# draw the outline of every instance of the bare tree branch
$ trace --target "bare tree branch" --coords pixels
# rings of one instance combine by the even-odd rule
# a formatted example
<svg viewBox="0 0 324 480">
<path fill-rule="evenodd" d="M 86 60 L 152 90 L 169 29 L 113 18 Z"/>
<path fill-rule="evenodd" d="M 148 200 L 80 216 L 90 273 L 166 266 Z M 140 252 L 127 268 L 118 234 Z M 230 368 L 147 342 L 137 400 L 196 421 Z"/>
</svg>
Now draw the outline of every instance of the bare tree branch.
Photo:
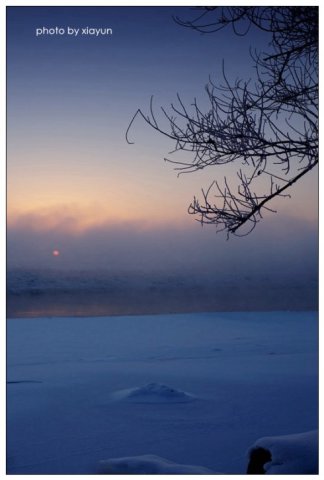
<svg viewBox="0 0 324 480">
<path fill-rule="evenodd" d="M 186 106 L 178 93 L 176 105 L 172 104 L 168 110 L 161 106 L 161 114 L 167 122 L 169 128 L 165 131 L 154 111 L 152 97 L 149 112 L 146 116 L 140 108 L 132 119 L 126 133 L 126 138 L 129 143 L 129 131 L 135 119 L 140 115 L 149 126 L 174 141 L 173 153 L 188 152 L 188 161 L 179 161 L 173 158 L 166 161 L 174 164 L 178 174 L 193 172 L 211 166 L 217 166 L 234 163 L 238 164 L 238 186 L 235 192 L 225 177 L 223 187 L 215 180 L 206 191 L 202 190 L 202 203 L 195 197 L 188 210 L 190 214 L 198 215 L 200 223 L 216 225 L 217 231 L 225 230 L 229 234 L 242 234 L 241 227 L 248 226 L 248 234 L 261 219 L 263 210 L 275 211 L 268 205 L 274 198 L 287 195 L 286 191 L 318 164 L 318 7 L 211 7 L 194 9 L 199 11 L 199 15 L 192 21 L 175 20 L 181 25 L 203 33 L 215 32 L 230 25 L 237 34 L 246 34 L 251 27 L 256 27 L 270 33 L 272 52 L 263 53 L 250 52 L 256 68 L 256 82 L 237 80 L 232 84 L 223 72 L 223 84 L 216 86 L 210 78 L 206 90 L 209 107 L 205 112 L 199 107 L 195 99 L 191 105 Z M 267 191 L 259 191 L 265 185 L 260 179 L 269 180 Z M 216 196 L 211 194 L 216 187 Z"/>
</svg>

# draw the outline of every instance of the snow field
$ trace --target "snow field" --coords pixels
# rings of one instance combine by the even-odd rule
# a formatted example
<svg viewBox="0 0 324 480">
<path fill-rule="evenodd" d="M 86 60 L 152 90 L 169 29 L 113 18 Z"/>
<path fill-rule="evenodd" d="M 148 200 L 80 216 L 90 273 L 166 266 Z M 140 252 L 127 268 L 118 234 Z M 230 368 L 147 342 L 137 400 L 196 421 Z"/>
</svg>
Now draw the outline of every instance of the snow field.
<svg viewBox="0 0 324 480">
<path fill-rule="evenodd" d="M 100 473 L 104 463 L 107 468 L 118 468 L 123 458 L 132 458 L 127 468 L 136 470 L 139 459 L 142 466 L 149 458 L 148 468 L 179 469 L 179 465 L 227 473 L 246 473 L 249 448 L 260 438 L 295 434 L 316 429 L 318 422 L 318 325 L 316 312 L 293 312 L 243 313 L 220 313 L 118 317 L 9 319 L 7 325 L 7 390 L 8 474 L 87 474 Z"/>
</svg>

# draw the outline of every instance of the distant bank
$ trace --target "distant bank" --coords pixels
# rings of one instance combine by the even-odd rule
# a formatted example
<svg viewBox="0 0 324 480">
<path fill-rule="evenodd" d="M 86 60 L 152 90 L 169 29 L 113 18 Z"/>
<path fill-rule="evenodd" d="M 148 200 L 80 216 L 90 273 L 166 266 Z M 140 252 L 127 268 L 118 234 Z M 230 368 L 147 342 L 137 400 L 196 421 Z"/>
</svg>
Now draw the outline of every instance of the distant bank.
<svg viewBox="0 0 324 480">
<path fill-rule="evenodd" d="M 122 279 L 102 279 L 97 282 L 84 282 L 71 278 L 62 282 L 43 282 L 33 279 L 18 283 L 8 281 L 7 296 L 7 318 L 55 316 L 99 316 L 180 313 L 240 311 L 295 311 L 318 310 L 317 282 L 309 283 L 307 287 L 297 283 L 275 284 L 264 281 L 254 282 L 252 278 L 241 281 L 216 279 L 168 278 L 153 279 L 129 277 Z"/>
</svg>

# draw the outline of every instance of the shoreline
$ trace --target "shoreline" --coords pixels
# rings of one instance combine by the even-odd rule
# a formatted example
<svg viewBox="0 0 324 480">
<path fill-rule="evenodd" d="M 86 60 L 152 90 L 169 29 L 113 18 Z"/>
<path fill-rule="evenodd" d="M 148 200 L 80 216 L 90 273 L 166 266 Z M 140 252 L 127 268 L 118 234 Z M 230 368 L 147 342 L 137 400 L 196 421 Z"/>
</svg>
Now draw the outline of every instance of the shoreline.
<svg viewBox="0 0 324 480">
<path fill-rule="evenodd" d="M 20 319 L 24 320 L 31 319 L 41 319 L 45 318 L 49 319 L 60 318 L 77 318 L 81 319 L 86 318 L 98 318 L 133 317 L 161 316 L 176 315 L 194 315 L 240 313 L 258 313 L 262 314 L 267 313 L 294 313 L 298 314 L 303 313 L 314 313 L 319 314 L 319 310 L 314 308 L 302 309 L 250 309 L 237 309 L 217 310 L 213 309 L 207 310 L 197 310 L 157 311 L 148 311 L 144 312 L 140 311 L 135 311 L 119 313 L 104 312 L 100 313 L 79 312 L 77 313 L 64 313 L 58 314 L 50 313 L 30 314 L 26 311 L 24 314 L 10 315 L 6 314 L 6 320 L 16 320 Z"/>
</svg>

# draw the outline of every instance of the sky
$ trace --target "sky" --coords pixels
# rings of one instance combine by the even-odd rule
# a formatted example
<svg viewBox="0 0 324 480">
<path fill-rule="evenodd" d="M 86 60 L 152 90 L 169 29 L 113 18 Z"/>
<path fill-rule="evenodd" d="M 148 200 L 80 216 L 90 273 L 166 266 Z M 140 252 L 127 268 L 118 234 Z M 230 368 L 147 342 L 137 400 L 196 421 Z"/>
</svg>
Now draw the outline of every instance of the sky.
<svg viewBox="0 0 324 480">
<path fill-rule="evenodd" d="M 229 78 L 249 78 L 254 72 L 248 49 L 266 47 L 268 39 L 264 33 L 252 30 L 246 37 L 236 37 L 230 29 L 211 35 L 202 35 L 175 24 L 173 17 L 191 18 L 193 9 L 186 7 L 9 7 L 7 11 L 7 235 L 8 268 L 39 268 L 126 271 L 183 271 L 197 276 L 207 271 L 214 276 L 226 271 L 234 272 L 238 281 L 249 273 L 261 278 L 266 270 L 272 279 L 290 277 L 306 283 L 317 277 L 317 256 L 318 188 L 317 171 L 312 172 L 291 190 L 292 198 L 279 199 L 273 204 L 279 214 L 268 214 L 249 237 L 226 239 L 226 235 L 216 234 L 213 226 L 201 226 L 187 212 L 189 202 L 216 179 L 222 179 L 225 173 L 216 167 L 178 177 L 172 165 L 163 160 L 175 146 L 169 140 L 155 132 L 138 117 L 130 133 L 132 146 L 125 141 L 125 133 L 132 117 L 138 108 L 148 111 L 151 94 L 157 109 L 175 102 L 177 93 L 189 105 L 196 97 L 202 106 L 207 105 L 204 90 L 210 74 L 215 81 L 222 81 L 222 61 Z M 36 35 L 36 29 L 44 27 L 107 27 L 112 29 L 113 35 L 99 37 L 56 35 Z M 231 166 L 226 174 L 235 175 Z M 57 249 L 61 255 L 52 255 Z"/>
</svg>

